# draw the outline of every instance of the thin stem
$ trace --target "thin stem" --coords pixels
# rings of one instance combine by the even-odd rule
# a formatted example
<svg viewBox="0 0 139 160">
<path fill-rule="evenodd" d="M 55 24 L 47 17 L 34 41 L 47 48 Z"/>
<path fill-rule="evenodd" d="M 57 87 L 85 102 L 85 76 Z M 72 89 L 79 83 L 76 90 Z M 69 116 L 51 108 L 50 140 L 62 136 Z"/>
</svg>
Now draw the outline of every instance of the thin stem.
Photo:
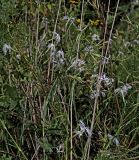
<svg viewBox="0 0 139 160">
<path fill-rule="evenodd" d="M 84 0 L 82 2 L 81 18 L 79 29 L 82 34 L 82 26 L 83 20 L 84 6 Z M 80 58 L 79 57 L 80 43 L 81 36 L 80 34 L 78 41 L 77 48 L 76 59 Z"/>
<path fill-rule="evenodd" d="M 39 13 L 40 3 L 38 4 L 37 13 L 37 18 L 36 31 L 36 51 L 35 60 L 35 64 L 37 67 L 37 63 L 38 59 L 37 61 L 38 57 L 38 53 L 39 51 L 38 40 L 39 28 L 40 14 Z"/>
<path fill-rule="evenodd" d="M 53 42 L 56 30 L 59 16 L 61 7 L 62 0 L 60 0 L 59 3 L 57 14 L 57 15 L 54 27 L 52 39 L 52 44 L 55 43 Z M 51 63 L 52 59 L 50 55 L 50 59 L 48 64 L 48 68 L 47 79 L 49 80 L 50 73 L 50 69 L 52 69 L 51 80 L 52 82 L 53 76 L 53 71 L 54 67 L 53 63 L 51 68 Z M 52 52 L 51 50 L 50 52 Z"/>
<path fill-rule="evenodd" d="M 73 136 L 73 118 L 72 120 L 73 112 L 73 102 L 74 92 L 75 84 L 75 80 L 72 85 L 71 92 L 71 96 L 70 109 L 70 151 L 71 149 L 70 154 L 70 160 L 73 160 L 73 150 L 72 152 L 73 148 L 73 140 L 72 142 Z"/>
<path fill-rule="evenodd" d="M 113 30 L 116 17 L 119 4 L 119 0 L 118 0 L 115 12 L 113 21 L 109 37 L 109 40 L 107 46 L 106 53 L 105 51 L 105 56 L 107 56 L 108 50 L 110 45 L 110 41 L 112 34 L 112 32 Z M 96 110 L 98 106 L 98 96 L 96 96 L 94 104 L 93 115 L 91 123 L 91 126 L 90 130 L 92 133 L 94 126 L 95 120 Z M 100 78 L 103 73 L 105 65 L 106 64 L 100 64 L 99 77 L 98 75 L 97 84 L 97 93 L 101 92 L 100 91 L 101 86 L 101 82 Z M 85 159 L 88 160 L 89 160 L 90 147 L 91 143 L 91 137 L 88 137 L 88 139 L 86 145 Z M 110 3 L 110 0 L 109 0 L 109 4 L 108 7 L 109 8 Z M 106 30 L 108 28 L 105 28 L 105 32 Z M 108 9 L 108 11 L 110 10 Z M 107 15 L 108 17 L 108 14 Z"/>
<path fill-rule="evenodd" d="M 104 36 L 103 41 L 102 54 L 103 57 L 105 44 L 107 29 L 108 25 L 108 18 L 110 10 L 110 0 L 109 0 L 108 5 L 107 13 L 106 17 L 105 26 Z"/>
<path fill-rule="evenodd" d="M 14 139 L 10 133 L 2 120 L 0 120 L 3 127 L 8 134 L 11 139 L 15 145 L 19 152 L 21 152 L 21 153 L 25 160 L 29 160 L 28 159 L 23 152 L 19 146 Z"/>
</svg>

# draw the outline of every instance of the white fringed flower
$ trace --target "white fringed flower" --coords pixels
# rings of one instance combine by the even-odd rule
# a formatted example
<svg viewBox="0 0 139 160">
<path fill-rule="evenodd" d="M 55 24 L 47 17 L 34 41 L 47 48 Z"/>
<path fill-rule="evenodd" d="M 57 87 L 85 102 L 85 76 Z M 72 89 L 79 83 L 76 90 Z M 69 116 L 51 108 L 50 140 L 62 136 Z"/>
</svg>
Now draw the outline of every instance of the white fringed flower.
<svg viewBox="0 0 139 160">
<path fill-rule="evenodd" d="M 99 41 L 100 39 L 99 35 L 95 34 L 93 34 L 92 37 L 92 41 Z"/>
<path fill-rule="evenodd" d="M 64 52 L 61 50 L 60 50 L 56 53 L 56 57 L 60 57 L 64 59 Z"/>
<path fill-rule="evenodd" d="M 101 63 L 104 64 L 108 64 L 109 63 L 110 55 L 107 57 L 103 57 Z"/>
<path fill-rule="evenodd" d="M 56 147 L 57 153 L 63 153 L 64 151 L 64 144 L 60 144 L 60 145 Z"/>
<path fill-rule="evenodd" d="M 48 50 L 52 51 L 50 52 L 55 52 L 56 50 L 55 45 L 53 43 L 49 43 L 48 46 Z"/>
<path fill-rule="evenodd" d="M 93 46 L 89 45 L 90 46 L 86 46 L 84 49 L 85 52 L 88 53 L 92 53 L 94 50 Z"/>
<path fill-rule="evenodd" d="M 76 135 L 80 136 L 78 137 L 80 138 L 83 134 L 83 133 L 87 134 L 88 137 L 91 137 L 92 134 L 89 128 L 85 126 L 85 125 L 81 119 L 79 122 L 80 130 L 78 131 L 76 131 Z"/>
<path fill-rule="evenodd" d="M 66 22 L 72 24 L 74 23 L 76 18 L 75 17 L 71 17 L 65 16 L 64 15 L 63 20 L 64 20 L 68 21 Z"/>
<path fill-rule="evenodd" d="M 57 51 L 53 52 L 52 52 L 51 56 L 53 61 L 52 61 L 55 67 L 56 65 L 58 67 L 64 64 L 65 63 L 64 52 L 61 50 L 58 51 L 56 52 Z"/>
<path fill-rule="evenodd" d="M 139 0 L 135 0 L 131 3 L 134 5 L 139 5 Z"/>
<path fill-rule="evenodd" d="M 99 96 L 105 97 L 106 95 L 104 91 L 97 92 L 95 89 L 94 92 L 93 90 L 89 97 L 91 98 L 89 99 L 95 99 L 97 97 L 101 97 Z"/>
<path fill-rule="evenodd" d="M 109 140 L 111 141 L 118 147 L 120 144 L 119 140 L 115 137 L 110 134 L 107 135 Z"/>
<path fill-rule="evenodd" d="M 113 78 L 109 78 L 108 75 L 107 77 L 105 73 L 100 77 L 100 81 L 105 82 L 103 83 L 107 86 L 113 85 L 111 84 L 115 81 L 114 80 Z"/>
<path fill-rule="evenodd" d="M 16 55 L 17 60 L 20 60 L 21 59 L 21 55 L 19 54 Z"/>
<path fill-rule="evenodd" d="M 128 93 L 128 89 L 129 90 L 133 87 L 131 85 L 127 84 L 124 85 L 114 90 L 116 91 L 113 91 L 117 94 L 120 94 L 124 96 Z"/>
<path fill-rule="evenodd" d="M 72 64 L 69 68 L 69 69 L 72 68 L 73 68 L 80 71 L 81 73 L 84 69 L 85 61 L 78 58 L 75 59 L 77 60 L 74 60 Z"/>
<path fill-rule="evenodd" d="M 61 41 L 60 35 L 58 33 L 54 32 L 54 38 L 57 44 Z"/>
<path fill-rule="evenodd" d="M 5 55 L 8 53 L 10 53 L 12 48 L 11 47 L 9 44 L 4 44 L 2 49 Z"/>
</svg>

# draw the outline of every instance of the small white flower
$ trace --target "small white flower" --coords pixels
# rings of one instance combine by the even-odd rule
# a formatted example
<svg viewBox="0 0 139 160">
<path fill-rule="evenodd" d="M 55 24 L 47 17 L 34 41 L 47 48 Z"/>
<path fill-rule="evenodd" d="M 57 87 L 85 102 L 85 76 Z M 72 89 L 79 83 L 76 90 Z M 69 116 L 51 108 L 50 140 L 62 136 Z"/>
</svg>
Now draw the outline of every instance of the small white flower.
<svg viewBox="0 0 139 160">
<path fill-rule="evenodd" d="M 49 43 L 51 44 L 48 44 L 48 50 L 52 51 L 50 52 L 55 52 L 56 51 L 55 46 L 53 43 Z"/>
<path fill-rule="evenodd" d="M 96 99 L 95 98 L 100 96 L 100 93 L 95 90 L 93 91 L 92 92 L 89 97 L 92 99 Z"/>
<path fill-rule="evenodd" d="M 63 19 L 64 20 L 68 20 L 70 18 L 68 16 L 64 16 Z"/>
<path fill-rule="evenodd" d="M 126 47 L 131 46 L 131 44 L 128 40 L 127 42 L 124 42 L 124 46 Z"/>
<path fill-rule="evenodd" d="M 113 40 L 111 38 L 108 40 L 109 44 L 113 44 L 112 43 Z"/>
<path fill-rule="evenodd" d="M 114 90 L 116 91 L 113 91 L 117 94 L 120 94 L 124 96 L 127 94 L 128 90 L 129 90 L 133 87 L 128 84 L 126 84 L 122 86 Z"/>
<path fill-rule="evenodd" d="M 89 128 L 85 126 L 85 125 L 82 120 L 79 121 L 80 131 L 76 131 L 76 135 L 80 136 L 79 137 L 79 138 L 84 134 L 82 133 L 86 133 L 88 137 L 91 137 L 92 134 Z"/>
<path fill-rule="evenodd" d="M 85 126 L 85 125 L 82 120 L 78 121 L 81 123 L 79 123 L 80 129 L 81 132 L 85 132 L 86 127 Z"/>
<path fill-rule="evenodd" d="M 119 140 L 115 137 L 113 140 L 113 141 L 117 147 L 120 145 Z"/>
<path fill-rule="evenodd" d="M 61 58 L 58 60 L 53 60 L 52 63 L 53 63 L 55 67 L 59 67 L 65 64 L 65 61 Z"/>
<path fill-rule="evenodd" d="M 57 44 L 59 43 L 61 39 L 59 34 L 55 32 L 54 33 L 54 38 Z"/>
<path fill-rule="evenodd" d="M 57 153 L 63 153 L 64 151 L 64 144 L 60 144 L 57 148 L 56 146 Z"/>
<path fill-rule="evenodd" d="M 71 17 L 70 19 L 70 23 L 73 24 L 74 23 L 76 18 L 75 17 Z"/>
<path fill-rule="evenodd" d="M 92 41 L 99 41 L 100 39 L 99 35 L 95 34 L 93 34 L 92 37 Z"/>
<path fill-rule="evenodd" d="M 68 70 L 71 68 L 75 68 L 75 69 L 80 71 L 81 73 L 84 69 L 85 61 L 78 58 L 74 61 L 73 62 L 71 66 L 70 66 Z"/>
<path fill-rule="evenodd" d="M 20 60 L 21 59 L 21 55 L 19 54 L 16 55 L 17 60 Z"/>
<path fill-rule="evenodd" d="M 105 97 L 106 95 L 104 91 L 99 92 L 101 93 L 102 97 Z"/>
<path fill-rule="evenodd" d="M 97 72 L 98 68 L 96 66 L 93 71 L 93 73 L 91 77 L 92 78 L 97 78 L 98 77 L 98 73 Z"/>
<path fill-rule="evenodd" d="M 80 72 L 84 71 L 84 67 L 80 67 L 79 69 L 78 67 L 79 72 Z"/>
<path fill-rule="evenodd" d="M 40 0 L 35 0 L 35 2 L 39 4 L 40 2 Z"/>
<path fill-rule="evenodd" d="M 134 40 L 133 43 L 139 45 L 139 40 Z"/>
<path fill-rule="evenodd" d="M 98 74 L 93 74 L 92 73 L 91 78 L 97 78 L 98 76 Z"/>
<path fill-rule="evenodd" d="M 139 0 L 135 0 L 131 3 L 134 5 L 138 5 L 139 4 Z"/>
<path fill-rule="evenodd" d="M 47 18 L 45 17 L 43 17 L 41 22 L 40 27 L 45 29 L 45 31 L 47 31 L 49 22 Z"/>
<path fill-rule="evenodd" d="M 60 65 L 66 64 L 65 63 L 65 62 L 63 58 L 60 58 L 59 61 Z"/>
<path fill-rule="evenodd" d="M 78 137 L 80 138 L 83 134 L 84 133 L 80 131 L 76 131 L 76 135 L 80 136 Z"/>
<path fill-rule="evenodd" d="M 12 48 L 11 47 L 9 44 L 4 44 L 2 49 L 5 55 L 8 53 L 10 53 Z"/>
<path fill-rule="evenodd" d="M 119 55 L 123 55 L 125 54 L 121 51 L 118 51 Z"/>
<path fill-rule="evenodd" d="M 75 17 L 71 17 L 65 16 L 64 15 L 63 20 L 66 20 L 72 24 L 74 23 L 76 18 Z"/>
<path fill-rule="evenodd" d="M 89 45 L 90 46 L 86 46 L 84 49 L 84 50 L 86 53 L 90 53 L 94 51 L 94 50 L 93 46 Z"/>
<path fill-rule="evenodd" d="M 55 67 L 58 67 L 64 64 L 65 63 L 64 52 L 61 50 L 60 50 L 56 52 L 52 52 L 51 55 L 52 58 L 54 60 L 52 61 Z"/>
<path fill-rule="evenodd" d="M 104 57 L 102 58 L 102 62 L 100 63 L 104 64 L 108 64 L 109 62 L 110 56 L 109 54 L 109 57 Z"/>
<path fill-rule="evenodd" d="M 106 95 L 104 91 L 98 92 L 95 90 L 93 91 L 92 92 L 89 97 L 92 99 L 96 99 L 95 98 L 100 96 L 105 97 Z"/>
<path fill-rule="evenodd" d="M 61 50 L 60 50 L 56 53 L 56 57 L 62 57 L 64 60 L 64 52 Z"/>
<path fill-rule="evenodd" d="M 118 147 L 120 144 L 119 140 L 115 137 L 110 134 L 107 135 L 109 140 L 111 141 Z"/>
<path fill-rule="evenodd" d="M 113 85 L 111 84 L 115 81 L 113 80 L 115 79 L 107 77 L 105 73 L 100 77 L 100 81 L 104 82 L 106 86 L 108 86 Z"/>
<path fill-rule="evenodd" d="M 90 136 L 91 138 L 92 134 L 91 130 L 87 127 L 86 126 L 86 131 L 89 138 Z"/>
<path fill-rule="evenodd" d="M 55 59 L 60 59 L 60 58 L 64 59 L 64 52 L 61 50 L 57 51 L 56 53 L 56 51 L 51 53 L 51 57 L 53 57 Z"/>
<path fill-rule="evenodd" d="M 113 139 L 113 136 L 110 134 L 107 135 L 110 141 L 111 140 Z"/>
</svg>

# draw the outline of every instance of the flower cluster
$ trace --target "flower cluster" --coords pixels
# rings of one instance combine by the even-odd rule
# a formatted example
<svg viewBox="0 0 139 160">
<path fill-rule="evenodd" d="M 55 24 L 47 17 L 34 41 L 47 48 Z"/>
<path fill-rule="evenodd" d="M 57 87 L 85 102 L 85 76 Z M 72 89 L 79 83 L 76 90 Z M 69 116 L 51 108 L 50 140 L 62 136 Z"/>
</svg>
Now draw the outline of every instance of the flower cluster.
<svg viewBox="0 0 139 160">
<path fill-rule="evenodd" d="M 5 56 L 7 53 L 11 53 L 11 49 L 12 49 L 10 45 L 8 44 L 4 44 L 2 49 Z"/>
<path fill-rule="evenodd" d="M 106 95 L 104 91 L 97 92 L 95 89 L 94 91 L 92 91 L 89 97 L 92 99 L 95 99 L 97 97 L 101 97 L 99 96 L 105 97 Z"/>
<path fill-rule="evenodd" d="M 52 59 L 52 63 L 55 64 L 53 65 L 58 67 L 64 64 L 65 62 L 64 54 L 63 50 L 58 50 L 57 52 L 55 45 L 53 43 L 49 43 L 51 44 L 48 44 L 48 49 L 50 52 L 50 56 Z"/>
<path fill-rule="evenodd" d="M 92 41 L 99 41 L 100 39 L 99 35 L 95 34 L 93 34 L 92 37 Z"/>
<path fill-rule="evenodd" d="M 60 35 L 58 33 L 54 32 L 54 34 L 53 32 L 54 38 L 56 42 L 57 45 L 61 40 Z"/>
<path fill-rule="evenodd" d="M 79 121 L 80 131 L 76 131 L 76 135 L 80 136 L 78 137 L 80 138 L 83 134 L 84 133 L 89 137 L 91 137 L 92 134 L 89 128 L 85 126 L 85 125 L 82 120 Z"/>
<path fill-rule="evenodd" d="M 71 17 L 65 16 L 64 15 L 63 20 L 66 20 L 69 21 L 72 25 L 75 21 L 75 17 Z"/>
<path fill-rule="evenodd" d="M 139 40 L 137 39 L 133 39 L 135 40 L 128 42 L 130 41 L 125 41 L 124 39 L 124 47 L 136 47 L 134 46 L 139 45 Z"/>
<path fill-rule="evenodd" d="M 127 95 L 128 91 L 129 90 L 133 87 L 132 86 L 128 84 L 126 84 L 122 86 L 114 90 L 116 91 L 113 91 L 117 94 L 121 94 L 123 96 Z"/>
<path fill-rule="evenodd" d="M 49 43 L 51 44 L 48 44 L 48 50 L 52 51 L 51 52 L 50 54 L 52 55 L 56 50 L 55 45 L 53 43 Z"/>
<path fill-rule="evenodd" d="M 139 0 L 133 0 L 132 4 L 135 5 L 139 5 Z"/>
<path fill-rule="evenodd" d="M 58 50 L 57 51 L 56 46 L 61 40 L 60 35 L 58 33 L 54 32 L 53 34 L 55 42 L 57 42 L 55 44 L 53 43 L 48 44 L 48 50 L 50 54 L 51 60 L 52 58 L 52 62 L 56 68 L 57 67 L 58 67 L 64 64 L 65 62 L 64 54 L 63 50 Z"/>
<path fill-rule="evenodd" d="M 89 20 L 92 27 L 93 26 L 97 26 L 95 27 L 99 26 L 102 26 L 103 24 L 102 20 L 97 19 L 95 20 Z"/>
<path fill-rule="evenodd" d="M 89 45 L 84 48 L 84 52 L 88 53 L 92 53 L 94 50 L 93 46 Z"/>
<path fill-rule="evenodd" d="M 115 137 L 110 134 L 107 135 L 109 140 L 111 141 L 118 147 L 120 144 L 119 140 Z"/>
<path fill-rule="evenodd" d="M 104 64 L 108 64 L 110 59 L 110 55 L 107 57 L 103 57 L 101 63 Z"/>
<path fill-rule="evenodd" d="M 114 79 L 112 78 L 108 78 L 110 77 L 106 76 L 105 72 L 100 78 L 100 81 L 103 82 L 106 87 L 107 85 L 107 87 L 112 85 L 114 81 Z"/>
<path fill-rule="evenodd" d="M 79 70 L 79 72 L 82 72 L 84 69 L 85 61 L 78 58 L 76 58 L 73 62 L 71 66 L 70 66 L 68 70 L 71 68 L 74 68 L 75 70 Z"/>
<path fill-rule="evenodd" d="M 60 144 L 60 145 L 56 147 L 57 153 L 63 153 L 64 151 L 64 144 Z"/>
</svg>

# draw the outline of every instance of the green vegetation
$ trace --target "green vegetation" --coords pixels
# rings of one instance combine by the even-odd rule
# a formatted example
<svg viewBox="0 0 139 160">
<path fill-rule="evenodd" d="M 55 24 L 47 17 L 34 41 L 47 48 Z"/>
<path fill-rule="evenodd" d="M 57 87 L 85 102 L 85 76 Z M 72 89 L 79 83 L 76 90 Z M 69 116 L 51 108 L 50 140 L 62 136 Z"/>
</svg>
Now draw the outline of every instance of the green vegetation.
<svg viewBox="0 0 139 160">
<path fill-rule="evenodd" d="M 121 2 L 112 0 L 109 6 L 110 1 L 92 0 L 88 1 L 82 0 L 46 0 L 24 0 L 20 1 L 16 0 L 0 0 L 0 103 L 0 160 L 118 160 L 132 160 L 139 159 L 139 70 L 139 2 L 135 0 L 131 2 L 121 0 Z"/>
</svg>

